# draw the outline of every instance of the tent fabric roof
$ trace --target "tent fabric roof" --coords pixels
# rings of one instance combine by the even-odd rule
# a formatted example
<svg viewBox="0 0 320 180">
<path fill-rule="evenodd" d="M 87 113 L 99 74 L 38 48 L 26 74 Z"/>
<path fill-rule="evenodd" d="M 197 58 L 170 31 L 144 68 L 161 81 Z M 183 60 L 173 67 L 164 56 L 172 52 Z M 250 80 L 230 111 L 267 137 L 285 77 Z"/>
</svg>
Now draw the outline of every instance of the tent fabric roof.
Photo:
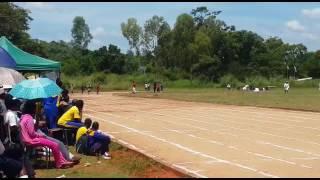
<svg viewBox="0 0 320 180">
<path fill-rule="evenodd" d="M 0 46 L 0 66 L 2 67 L 14 69 L 16 67 L 16 63 L 14 59 L 2 48 Z"/>
<path fill-rule="evenodd" d="M 20 49 L 11 43 L 8 39 L 3 36 L 0 39 L 0 48 L 4 49 L 11 58 L 15 61 L 16 65 L 13 69 L 24 71 L 36 71 L 55 70 L 60 70 L 61 66 L 61 64 L 62 63 L 51 60 L 40 57 L 26 52 Z M 5 56 L 6 56 L 4 52 L 0 50 L 0 66 L 2 66 L 6 67 L 4 62 L 3 64 L 1 58 Z M 8 57 L 5 59 L 9 59 Z"/>
</svg>

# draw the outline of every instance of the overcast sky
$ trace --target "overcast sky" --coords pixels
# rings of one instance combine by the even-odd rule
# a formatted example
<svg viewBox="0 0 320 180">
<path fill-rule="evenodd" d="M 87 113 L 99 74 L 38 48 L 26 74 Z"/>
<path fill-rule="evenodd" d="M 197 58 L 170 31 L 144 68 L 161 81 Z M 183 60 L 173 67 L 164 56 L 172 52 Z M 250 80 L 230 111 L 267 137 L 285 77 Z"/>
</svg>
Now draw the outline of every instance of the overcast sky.
<svg viewBox="0 0 320 180">
<path fill-rule="evenodd" d="M 40 2 L 16 2 L 16 4 L 31 11 L 31 16 L 33 20 L 30 25 L 30 31 L 31 37 L 47 41 L 58 40 L 71 41 L 71 35 L 72 21 L 75 16 L 83 16 L 90 29 L 93 39 L 89 45 L 89 49 L 96 49 L 104 45 L 114 44 L 120 47 L 123 53 L 129 49 L 128 41 L 122 35 L 120 25 L 122 22 L 126 22 L 128 18 L 133 17 L 137 19 L 139 24 L 143 26 L 144 22 L 154 15 L 163 16 L 172 28 L 178 15 L 182 13 L 190 13 L 191 10 L 199 6 L 207 6 L 209 10 L 220 10 L 223 12 L 217 17 L 230 25 L 235 25 L 237 30 L 250 30 L 257 33 L 265 38 L 276 36 L 289 43 L 303 43 L 311 51 L 320 49 L 320 3 L 316 2 L 302 3 L 297 3 L 275 2 L 271 3 L 255 2 L 190 2 L 186 3 L 180 2 L 158 2 L 154 3 L 140 2 L 97 2 L 93 3 L 85 2 L 56 2 L 48 2 L 44 3 Z"/>
</svg>

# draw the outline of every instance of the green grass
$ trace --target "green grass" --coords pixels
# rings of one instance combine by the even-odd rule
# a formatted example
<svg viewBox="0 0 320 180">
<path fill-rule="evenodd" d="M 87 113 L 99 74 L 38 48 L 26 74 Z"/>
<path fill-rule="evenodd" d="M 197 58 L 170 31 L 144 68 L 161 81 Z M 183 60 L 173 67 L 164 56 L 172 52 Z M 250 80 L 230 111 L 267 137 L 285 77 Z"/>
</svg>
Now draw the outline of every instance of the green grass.
<svg viewBox="0 0 320 180">
<path fill-rule="evenodd" d="M 156 177 L 165 174 L 164 177 L 188 177 L 168 168 L 161 164 L 141 154 L 131 150 L 117 143 L 112 142 L 110 146 L 110 151 L 112 156 L 112 160 L 106 160 L 102 159 L 98 160 L 96 156 L 89 156 L 81 155 L 82 158 L 79 164 L 71 168 L 67 169 L 60 169 L 50 168 L 52 169 L 40 168 L 36 169 L 36 177 L 45 178 L 54 178 L 59 176 L 64 175 L 68 178 L 124 178 L 147 177 Z M 70 151 L 75 154 L 74 147 L 70 147 Z M 44 160 L 37 164 L 42 164 L 41 167 L 43 167 Z M 90 163 L 90 166 L 85 167 L 85 163 Z M 99 160 L 102 163 L 98 163 Z"/>
<path fill-rule="evenodd" d="M 221 88 L 210 88 L 192 89 L 188 89 L 184 88 L 174 89 L 169 88 L 165 90 L 165 92 L 161 93 L 156 96 L 152 93 L 147 93 L 143 92 L 133 95 L 129 95 L 130 96 L 141 97 L 170 99 L 179 100 L 201 102 L 235 105 L 241 105 L 263 107 L 283 108 L 299 110 L 320 111 L 320 91 L 316 88 L 291 88 L 288 94 L 284 94 L 283 90 L 279 88 L 273 89 L 269 91 L 265 92 L 256 93 L 250 92 L 244 92 L 239 90 L 235 90 L 229 91 L 225 89 Z M 128 96 L 127 94 L 118 94 Z"/>
</svg>

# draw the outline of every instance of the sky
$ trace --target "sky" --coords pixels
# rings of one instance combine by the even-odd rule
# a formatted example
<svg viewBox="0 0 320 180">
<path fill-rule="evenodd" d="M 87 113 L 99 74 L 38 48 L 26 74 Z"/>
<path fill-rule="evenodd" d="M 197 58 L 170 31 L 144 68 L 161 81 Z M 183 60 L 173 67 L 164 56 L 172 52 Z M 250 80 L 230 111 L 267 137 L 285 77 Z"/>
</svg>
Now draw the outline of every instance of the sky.
<svg viewBox="0 0 320 180">
<path fill-rule="evenodd" d="M 30 24 L 30 30 L 28 31 L 32 38 L 44 40 L 49 42 L 61 40 L 70 41 L 71 37 L 72 22 L 75 16 L 83 16 L 90 29 L 90 31 L 93 36 L 88 48 L 92 50 L 111 44 L 117 45 L 125 53 L 129 48 L 128 42 L 122 35 L 120 24 L 127 21 L 128 18 L 135 17 L 141 27 L 149 19 L 154 15 L 163 16 L 172 29 L 176 20 L 177 16 L 183 13 L 190 13 L 192 9 L 201 6 L 205 6 L 210 10 L 220 10 L 223 12 L 217 17 L 226 22 L 227 25 L 235 25 L 236 30 L 249 30 L 258 34 L 264 38 L 275 37 L 281 38 L 284 42 L 292 44 L 303 43 L 308 49 L 308 51 L 320 50 L 320 2 L 310 2 L 306 3 L 298 2 L 91 2 L 16 2 L 17 5 L 31 11 L 30 15 L 33 19 Z"/>
</svg>

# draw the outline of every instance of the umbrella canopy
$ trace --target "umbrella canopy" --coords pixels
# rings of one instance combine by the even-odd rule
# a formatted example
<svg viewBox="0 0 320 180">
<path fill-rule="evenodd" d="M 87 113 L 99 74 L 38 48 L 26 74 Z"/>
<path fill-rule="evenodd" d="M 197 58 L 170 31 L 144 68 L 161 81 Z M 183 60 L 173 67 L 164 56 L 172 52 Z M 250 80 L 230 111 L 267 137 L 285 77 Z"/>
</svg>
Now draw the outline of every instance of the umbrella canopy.
<svg viewBox="0 0 320 180">
<path fill-rule="evenodd" d="M 32 99 L 46 98 L 54 96 L 61 94 L 62 90 L 59 86 L 56 85 L 56 83 L 47 78 L 37 78 L 39 79 L 31 80 L 25 80 L 15 85 L 14 88 L 9 91 L 9 95 L 10 93 L 13 97 L 31 100 Z"/>
<path fill-rule="evenodd" d="M 12 87 L 18 83 L 26 79 L 25 78 L 21 73 L 20 73 L 12 69 L 4 68 L 5 67 L 0 67 L 0 84 L 4 86 L 4 88 L 9 87 L 9 88 Z"/>
</svg>

